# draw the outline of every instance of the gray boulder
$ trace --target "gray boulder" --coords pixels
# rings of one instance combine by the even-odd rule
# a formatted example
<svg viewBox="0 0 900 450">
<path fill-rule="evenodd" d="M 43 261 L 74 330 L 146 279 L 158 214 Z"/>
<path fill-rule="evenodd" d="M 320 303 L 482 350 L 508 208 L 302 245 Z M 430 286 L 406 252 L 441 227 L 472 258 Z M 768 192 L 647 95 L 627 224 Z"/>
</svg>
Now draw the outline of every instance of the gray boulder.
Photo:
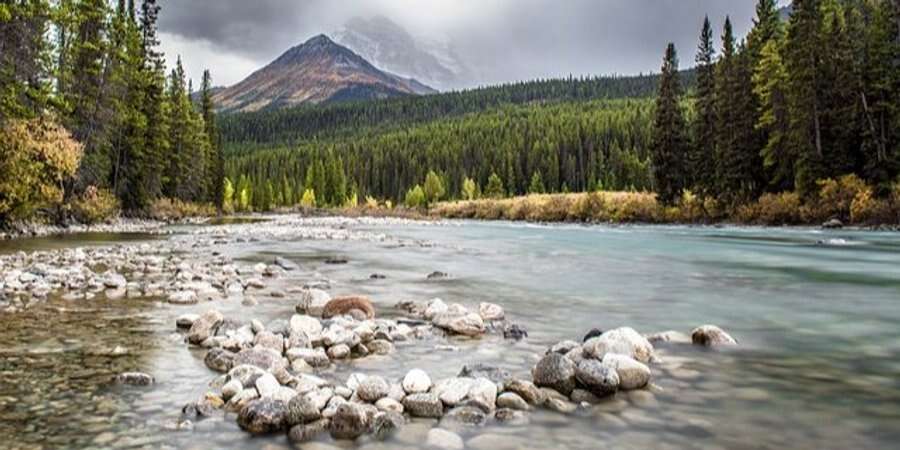
<svg viewBox="0 0 900 450">
<path fill-rule="evenodd" d="M 713 325 L 703 325 L 693 330 L 691 334 L 692 342 L 695 344 L 709 347 L 716 346 L 730 346 L 737 345 L 737 341 L 726 332 L 717 326 Z"/>
<path fill-rule="evenodd" d="M 342 440 L 354 440 L 366 433 L 369 428 L 369 423 L 368 416 L 365 409 L 360 405 L 353 403 L 345 403 L 338 406 L 336 413 L 331 419 L 329 428 L 331 436 L 335 439 Z"/>
<path fill-rule="evenodd" d="M 238 425 L 244 430 L 253 434 L 265 434 L 279 432 L 285 428 L 285 419 L 287 415 L 287 407 L 283 401 L 266 398 L 261 398 L 249 402 L 240 410 L 237 420 Z"/>
<path fill-rule="evenodd" d="M 404 398 L 402 403 L 406 412 L 412 417 L 429 418 L 440 418 L 443 414 L 443 404 L 436 394 L 432 393 L 411 394 Z"/>
<path fill-rule="evenodd" d="M 600 397 L 613 394 L 617 391 L 620 383 L 620 379 L 616 370 L 604 365 L 600 362 L 592 359 L 588 359 L 580 362 L 576 369 L 576 378 L 579 384 L 592 393 Z"/>
</svg>

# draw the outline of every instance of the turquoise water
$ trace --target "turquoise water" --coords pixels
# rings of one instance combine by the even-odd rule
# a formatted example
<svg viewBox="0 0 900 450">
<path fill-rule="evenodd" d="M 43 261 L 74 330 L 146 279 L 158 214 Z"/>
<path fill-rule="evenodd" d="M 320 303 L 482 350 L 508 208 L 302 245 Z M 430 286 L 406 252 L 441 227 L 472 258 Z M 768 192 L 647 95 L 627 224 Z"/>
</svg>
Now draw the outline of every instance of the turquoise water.
<svg viewBox="0 0 900 450">
<path fill-rule="evenodd" d="M 333 294 L 370 294 L 384 316 L 400 300 L 424 300 L 435 297 L 472 306 L 484 300 L 504 305 L 509 317 L 529 330 L 529 339 L 516 344 L 492 337 L 475 341 L 415 342 L 400 346 L 391 357 L 361 360 L 334 368 L 322 376 L 342 381 L 354 371 L 397 377 L 418 366 L 437 378 L 455 375 L 464 363 L 491 362 L 524 377 L 546 347 L 562 339 L 580 340 L 589 329 L 631 326 L 644 333 L 674 329 L 687 333 L 695 326 L 712 322 L 728 330 L 742 344 L 736 349 L 710 351 L 689 346 L 661 346 L 662 365 L 652 367 L 658 391 L 622 395 L 573 417 L 535 411 L 528 426 L 495 426 L 459 431 L 471 448 L 887 448 L 900 438 L 900 275 L 900 234 L 792 229 L 543 226 L 503 223 L 452 222 L 446 225 L 360 225 L 355 228 L 403 239 L 382 242 L 305 240 L 289 242 L 268 240 L 231 246 L 226 252 L 243 261 L 269 261 L 278 254 L 301 264 L 302 271 L 280 281 L 284 288 L 322 275 L 333 280 Z M 165 424 L 177 418 L 181 405 L 200 396 L 214 376 L 202 363 L 202 353 L 185 347 L 173 333 L 175 316 L 204 310 L 214 305 L 176 307 L 151 300 L 97 301 L 71 305 L 58 300 L 15 317 L 2 317 L 0 379 L 0 428 L 5 448 L 49 448 L 68 447 L 287 448 L 285 437 L 250 438 L 239 431 L 232 417 L 203 420 L 190 432 L 168 431 Z M 437 423 L 418 421 L 387 442 L 336 443 L 324 438 L 318 447 L 407 448 L 421 444 L 425 432 Z M 214 304 L 228 316 L 268 318 L 289 317 L 294 302 L 260 296 L 260 306 L 250 309 L 234 303 Z M 152 373 L 159 381 L 152 389 L 132 390 L 108 386 L 108 376 L 124 368 Z M 132 350 L 128 357 L 109 357 L 96 350 L 120 344 Z M 347 265 L 328 265 L 323 262 L 334 255 L 348 258 Z M 435 270 L 451 274 L 448 280 L 425 280 Z M 385 274 L 386 280 L 368 280 L 371 273 Z"/>
</svg>

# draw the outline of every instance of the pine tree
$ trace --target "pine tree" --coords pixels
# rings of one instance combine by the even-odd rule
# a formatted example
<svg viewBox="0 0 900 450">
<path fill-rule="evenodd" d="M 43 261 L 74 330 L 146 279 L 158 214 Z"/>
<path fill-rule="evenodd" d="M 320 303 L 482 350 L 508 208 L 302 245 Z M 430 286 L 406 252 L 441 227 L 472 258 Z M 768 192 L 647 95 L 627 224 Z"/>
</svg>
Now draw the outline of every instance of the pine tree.
<svg viewBox="0 0 900 450">
<path fill-rule="evenodd" d="M 545 188 L 539 171 L 535 171 L 532 176 L 529 186 L 528 191 L 529 194 L 541 194 L 545 193 Z"/>
<path fill-rule="evenodd" d="M 765 130 L 767 141 L 761 153 L 769 185 L 776 192 L 793 190 L 795 155 L 791 154 L 786 142 L 789 124 L 785 87 L 788 82 L 788 75 L 781 55 L 782 49 L 780 40 L 773 39 L 766 44 L 760 54 L 760 60 L 754 72 L 754 93 L 760 100 L 761 113 L 757 128 Z"/>
<path fill-rule="evenodd" d="M 485 189 L 485 196 L 489 198 L 497 199 L 506 197 L 507 193 L 502 180 L 496 172 L 492 172 L 488 180 L 488 183 Z"/>
<path fill-rule="evenodd" d="M 684 134 L 685 122 L 680 103 L 681 89 L 678 71 L 678 60 L 675 45 L 671 42 L 667 47 L 662 68 L 651 144 L 655 185 L 660 201 L 666 204 L 672 204 L 680 197 L 685 185 L 685 171 L 684 164 L 687 152 L 687 142 Z"/>
<path fill-rule="evenodd" d="M 444 196 L 446 192 L 443 180 L 434 170 L 428 172 L 425 180 L 424 187 L 423 186 L 426 201 L 429 205 L 435 203 L 441 200 Z"/>
<path fill-rule="evenodd" d="M 697 82 L 696 95 L 696 115 L 693 128 L 693 139 L 689 170 L 690 177 L 693 181 L 694 190 L 708 195 L 713 189 L 715 170 L 715 126 L 716 122 L 715 83 L 715 51 L 713 41 L 713 31 L 708 17 L 706 17 L 702 28 L 696 61 Z"/>
<path fill-rule="evenodd" d="M 224 157 L 220 140 L 216 118 L 215 109 L 212 98 L 212 78 L 209 70 L 204 70 L 202 78 L 200 96 L 200 109 L 204 124 L 205 133 L 210 145 L 209 158 L 207 166 L 209 169 L 209 186 L 210 200 L 216 205 L 220 207 L 223 205 L 222 179 L 224 178 Z"/>
<path fill-rule="evenodd" d="M 50 17 L 50 4 L 45 0 L 32 0 L 0 3 L 0 126 L 8 119 L 34 117 L 43 113 L 50 100 L 50 83 L 51 61 L 45 37 Z"/>
</svg>

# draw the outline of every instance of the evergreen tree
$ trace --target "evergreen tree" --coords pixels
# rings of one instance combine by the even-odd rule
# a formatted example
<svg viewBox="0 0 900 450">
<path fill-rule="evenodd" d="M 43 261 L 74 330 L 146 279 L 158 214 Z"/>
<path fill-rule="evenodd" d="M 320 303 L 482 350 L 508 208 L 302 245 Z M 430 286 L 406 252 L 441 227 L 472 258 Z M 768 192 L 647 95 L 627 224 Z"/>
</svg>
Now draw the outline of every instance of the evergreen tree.
<svg viewBox="0 0 900 450">
<path fill-rule="evenodd" d="M 656 190 L 660 200 L 666 204 L 672 204 L 680 197 L 685 185 L 685 171 L 684 164 L 687 152 L 687 144 L 684 134 L 685 122 L 680 104 L 681 90 L 678 72 L 678 60 L 674 43 L 670 43 L 667 47 L 662 68 L 653 131 L 653 138 L 651 146 L 653 154 L 654 177 Z"/>
<path fill-rule="evenodd" d="M 532 176 L 529 186 L 528 191 L 529 194 L 541 194 L 545 193 L 545 190 L 541 175 L 539 171 L 535 171 Z"/>
<path fill-rule="evenodd" d="M 212 78 L 209 70 L 204 70 L 202 78 L 200 96 L 200 108 L 203 120 L 205 133 L 210 145 L 209 158 L 207 165 L 209 169 L 209 184 L 212 188 L 207 191 L 210 193 L 210 200 L 216 205 L 221 207 L 223 203 L 222 179 L 224 178 L 224 157 L 218 131 L 215 110 L 212 98 Z"/>
<path fill-rule="evenodd" d="M 489 198 L 498 199 L 506 197 L 507 193 L 502 180 L 496 172 L 492 172 L 488 180 L 487 185 L 485 189 L 485 196 Z"/>
<path fill-rule="evenodd" d="M 697 82 L 696 95 L 696 117 L 694 122 L 692 150 L 688 168 L 690 173 L 689 178 L 693 180 L 693 189 L 701 193 L 710 193 L 713 189 L 713 185 L 715 181 L 715 145 L 716 139 L 715 126 L 716 122 L 715 81 L 715 51 L 713 41 L 713 31 L 708 17 L 706 17 L 702 28 L 696 61 Z"/>
<path fill-rule="evenodd" d="M 443 198 L 446 192 L 443 181 L 439 175 L 433 171 L 429 171 L 426 177 L 423 190 L 425 195 L 425 199 L 428 204 L 432 204 L 438 202 Z"/>
<path fill-rule="evenodd" d="M 761 113 L 757 127 L 764 130 L 767 137 L 767 141 L 761 153 L 770 187 L 777 192 L 793 190 L 795 155 L 791 154 L 787 142 L 789 122 L 785 88 L 788 83 L 788 75 L 781 56 L 782 48 L 779 40 L 773 39 L 766 44 L 760 54 L 761 58 L 754 72 L 754 92 L 761 101 Z"/>
<path fill-rule="evenodd" d="M 49 102 L 51 62 L 47 44 L 44 38 L 47 31 L 50 14 L 50 6 L 47 0 L 30 0 L 28 1 L 7 1 L 0 3 L 0 126 L 8 119 L 34 117 L 43 113 Z"/>
</svg>

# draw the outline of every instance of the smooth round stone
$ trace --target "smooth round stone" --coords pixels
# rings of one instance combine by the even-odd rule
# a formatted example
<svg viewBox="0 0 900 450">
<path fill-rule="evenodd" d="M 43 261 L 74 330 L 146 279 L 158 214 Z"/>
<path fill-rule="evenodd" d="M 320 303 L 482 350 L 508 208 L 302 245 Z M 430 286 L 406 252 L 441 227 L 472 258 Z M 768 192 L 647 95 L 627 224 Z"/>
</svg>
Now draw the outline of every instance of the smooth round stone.
<svg viewBox="0 0 900 450">
<path fill-rule="evenodd" d="M 427 392 L 432 386 L 432 382 L 427 373 L 419 369 L 413 369 L 408 372 L 401 383 L 404 391 L 408 394 L 411 394 Z"/>
<path fill-rule="evenodd" d="M 434 418 L 440 418 L 443 414 L 443 404 L 437 395 L 433 393 L 422 393 L 409 395 L 405 397 L 402 403 L 406 412 L 413 417 Z"/>
<path fill-rule="evenodd" d="M 357 395 L 364 401 L 373 403 L 385 397 L 387 397 L 390 391 L 390 384 L 382 377 L 375 375 L 367 377 L 361 381 L 357 390 Z"/>
<path fill-rule="evenodd" d="M 429 431 L 426 438 L 425 446 L 442 449 L 451 450 L 462 450 L 465 446 L 463 439 L 458 435 L 450 431 L 438 428 L 434 428 Z"/>
<path fill-rule="evenodd" d="M 526 411 L 532 409 L 529 405 L 522 397 L 515 393 L 511 392 L 504 392 L 497 397 L 496 404 L 498 408 L 503 408 L 522 411 Z"/>
<path fill-rule="evenodd" d="M 714 325 L 703 325 L 693 330 L 691 334 L 692 342 L 697 345 L 710 347 L 717 346 L 732 346 L 737 345 L 737 341 L 726 332 L 719 327 Z"/>
<path fill-rule="evenodd" d="M 542 357 L 532 372 L 534 384 L 540 387 L 546 387 L 551 388 L 564 394 L 569 395 L 576 385 L 576 368 L 574 363 L 566 357 L 557 353 L 551 353 Z"/>
<path fill-rule="evenodd" d="M 388 412 L 393 412 L 402 414 L 404 412 L 404 408 L 402 404 L 398 401 L 392 398 L 388 397 L 384 397 L 375 402 L 375 406 L 381 411 Z"/>
<path fill-rule="evenodd" d="M 345 359 L 349 357 L 351 353 L 351 350 L 349 346 L 345 344 L 341 344 L 330 347 L 327 352 L 330 359 Z"/>
<path fill-rule="evenodd" d="M 620 382 L 619 387 L 624 390 L 629 390 L 640 389 L 644 387 L 649 383 L 651 376 L 651 372 L 648 366 L 628 356 L 614 353 L 607 353 L 603 358 L 602 365 L 614 370 L 618 375 Z"/>
</svg>

